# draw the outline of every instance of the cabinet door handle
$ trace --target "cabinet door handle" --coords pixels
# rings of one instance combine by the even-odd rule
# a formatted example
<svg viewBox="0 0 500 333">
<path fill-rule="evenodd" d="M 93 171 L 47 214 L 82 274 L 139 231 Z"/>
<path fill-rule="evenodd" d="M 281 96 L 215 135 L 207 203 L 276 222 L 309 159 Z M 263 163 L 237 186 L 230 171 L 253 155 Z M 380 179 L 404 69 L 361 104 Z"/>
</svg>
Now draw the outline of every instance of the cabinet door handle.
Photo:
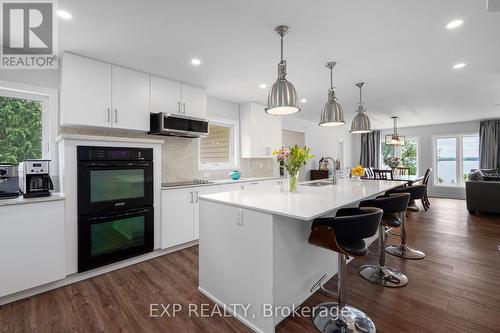
<svg viewBox="0 0 500 333">
<path fill-rule="evenodd" d="M 190 198 L 191 196 L 190 202 L 193 203 L 194 201 L 194 197 L 193 192 L 190 192 Z"/>
<path fill-rule="evenodd" d="M 111 116 L 111 112 L 110 108 L 107 108 L 107 122 L 110 123 L 111 119 L 110 120 Z"/>
<path fill-rule="evenodd" d="M 186 104 L 184 101 L 183 106 L 183 114 L 185 114 L 186 108 Z"/>
<path fill-rule="evenodd" d="M 115 123 L 118 123 L 118 111 L 119 110 L 115 109 Z"/>
<path fill-rule="evenodd" d="M 194 192 L 196 193 L 196 197 L 195 201 L 198 202 L 199 202 L 199 195 L 198 191 Z"/>
<path fill-rule="evenodd" d="M 181 113 L 181 103 L 179 100 L 178 105 L 178 113 Z"/>
</svg>

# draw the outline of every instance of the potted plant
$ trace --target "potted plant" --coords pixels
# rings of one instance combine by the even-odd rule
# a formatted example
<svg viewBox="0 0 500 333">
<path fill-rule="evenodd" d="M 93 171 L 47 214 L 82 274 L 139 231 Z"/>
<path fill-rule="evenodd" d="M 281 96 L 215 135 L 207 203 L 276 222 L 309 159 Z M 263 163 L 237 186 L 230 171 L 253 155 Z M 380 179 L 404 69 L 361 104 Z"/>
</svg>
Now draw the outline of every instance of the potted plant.
<svg viewBox="0 0 500 333">
<path fill-rule="evenodd" d="M 305 165 L 308 160 L 314 157 L 311 153 L 311 149 L 306 146 L 302 148 L 297 145 L 292 146 L 294 147 L 283 147 L 275 151 L 273 151 L 273 155 L 276 156 L 278 163 L 283 165 L 286 170 L 288 174 L 289 182 L 289 191 L 293 193 L 296 192 L 297 184 L 299 173 L 300 168 Z"/>
</svg>

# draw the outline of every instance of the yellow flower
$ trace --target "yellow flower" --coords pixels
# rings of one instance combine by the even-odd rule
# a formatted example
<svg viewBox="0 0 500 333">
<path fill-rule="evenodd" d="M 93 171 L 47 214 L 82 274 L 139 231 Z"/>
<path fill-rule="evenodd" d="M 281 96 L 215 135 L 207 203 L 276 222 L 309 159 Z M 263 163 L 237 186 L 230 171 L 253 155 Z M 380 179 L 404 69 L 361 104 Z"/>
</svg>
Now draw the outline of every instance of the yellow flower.
<svg viewBox="0 0 500 333">
<path fill-rule="evenodd" d="M 365 173 L 365 169 L 360 165 L 354 166 L 351 170 L 352 175 L 357 176 L 363 176 Z"/>
</svg>

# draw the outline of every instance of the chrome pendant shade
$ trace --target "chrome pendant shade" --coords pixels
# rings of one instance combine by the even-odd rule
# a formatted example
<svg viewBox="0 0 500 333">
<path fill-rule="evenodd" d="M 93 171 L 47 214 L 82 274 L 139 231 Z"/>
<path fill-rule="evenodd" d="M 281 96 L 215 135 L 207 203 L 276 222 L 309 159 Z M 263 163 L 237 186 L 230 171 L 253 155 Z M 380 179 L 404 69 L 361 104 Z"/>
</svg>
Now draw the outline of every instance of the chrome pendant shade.
<svg viewBox="0 0 500 333">
<path fill-rule="evenodd" d="M 298 104 L 298 97 L 294 86 L 286 78 L 286 62 L 283 58 L 283 38 L 287 33 L 290 27 L 283 25 L 281 25 L 275 28 L 276 33 L 280 36 L 281 42 L 281 59 L 278 65 L 278 79 L 272 86 L 268 96 L 267 108 L 265 108 L 265 112 L 274 115 L 283 115 L 292 114 L 300 111 Z"/>
<path fill-rule="evenodd" d="M 398 129 L 397 122 L 399 118 L 396 116 L 394 116 L 390 118 L 394 119 L 393 120 L 393 125 L 394 129 L 392 134 L 389 134 L 385 136 L 385 144 L 388 145 L 394 145 L 396 146 L 405 144 L 405 136 L 398 134 Z"/>
<path fill-rule="evenodd" d="M 344 125 L 344 115 L 342 107 L 337 101 L 333 84 L 333 69 L 337 62 L 330 62 L 326 64 L 326 67 L 330 69 L 330 88 L 328 92 L 328 101 L 325 105 L 321 114 L 319 126 L 326 127 L 332 127 Z"/>
<path fill-rule="evenodd" d="M 371 126 L 370 121 L 367 115 L 365 114 L 366 110 L 362 101 L 362 88 L 365 83 L 364 82 L 360 82 L 355 84 L 360 90 L 360 101 L 359 101 L 357 113 L 353 120 L 351 124 L 351 133 L 357 134 L 370 133 L 371 131 Z"/>
</svg>

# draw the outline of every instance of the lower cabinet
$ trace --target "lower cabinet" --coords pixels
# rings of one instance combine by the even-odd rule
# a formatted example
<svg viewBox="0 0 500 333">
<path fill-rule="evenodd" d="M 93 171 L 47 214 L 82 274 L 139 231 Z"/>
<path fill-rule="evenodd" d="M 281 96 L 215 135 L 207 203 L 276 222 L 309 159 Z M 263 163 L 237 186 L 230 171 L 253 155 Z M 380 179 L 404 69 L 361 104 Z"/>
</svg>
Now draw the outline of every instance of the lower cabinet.
<svg viewBox="0 0 500 333">
<path fill-rule="evenodd" d="M 198 239 L 199 235 L 199 216 L 198 212 L 199 204 L 199 196 L 205 194 L 216 193 L 220 191 L 220 187 L 217 185 L 213 186 L 202 186 L 190 188 L 170 189 L 162 191 L 162 248 L 167 248 L 178 245 Z"/>
<path fill-rule="evenodd" d="M 0 207 L 0 297 L 59 280 L 66 276 L 65 246 L 65 201 L 59 201 L 52 201 Z"/>
</svg>

